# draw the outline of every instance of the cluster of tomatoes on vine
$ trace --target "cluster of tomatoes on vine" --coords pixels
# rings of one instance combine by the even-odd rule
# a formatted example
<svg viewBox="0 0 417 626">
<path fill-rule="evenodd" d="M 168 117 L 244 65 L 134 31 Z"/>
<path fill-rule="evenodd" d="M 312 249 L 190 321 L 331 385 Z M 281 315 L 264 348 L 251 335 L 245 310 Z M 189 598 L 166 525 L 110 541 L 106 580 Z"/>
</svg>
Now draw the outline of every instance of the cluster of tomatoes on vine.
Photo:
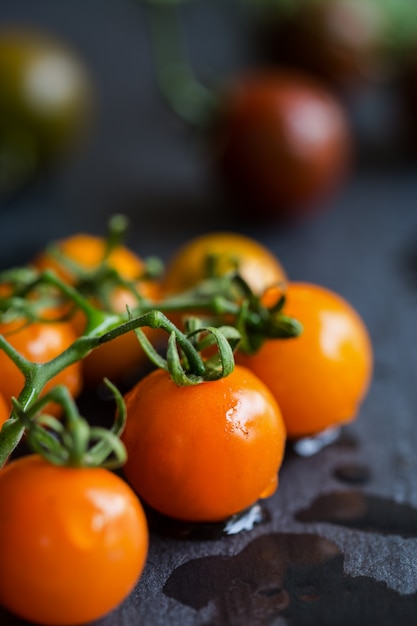
<svg viewBox="0 0 417 626">
<path fill-rule="evenodd" d="M 346 300 L 322 286 L 291 281 L 277 257 L 256 241 L 235 233 L 208 233 L 186 243 L 163 268 L 154 260 L 143 260 L 123 243 L 124 220 L 116 215 L 107 238 L 80 233 L 49 246 L 25 267 L 9 269 L 1 274 L 0 387 L 3 426 L 0 432 L 0 499 L 7 504 L 0 521 L 0 604 L 19 616 L 41 624 L 76 624 L 93 620 L 112 610 L 129 595 L 145 568 L 149 537 L 148 523 L 142 503 L 170 519 L 194 522 L 219 522 L 238 514 L 275 492 L 287 442 L 314 435 L 355 419 L 368 389 L 372 371 L 372 349 L 365 323 Z M 77 399 L 82 388 L 95 388 L 103 377 L 117 404 L 112 427 L 93 426 L 78 412 Z M 116 384 L 145 362 L 154 364 L 122 395 Z M 33 452 L 16 455 L 23 438 Z M 111 470 L 121 466 L 122 477 Z"/>
</svg>

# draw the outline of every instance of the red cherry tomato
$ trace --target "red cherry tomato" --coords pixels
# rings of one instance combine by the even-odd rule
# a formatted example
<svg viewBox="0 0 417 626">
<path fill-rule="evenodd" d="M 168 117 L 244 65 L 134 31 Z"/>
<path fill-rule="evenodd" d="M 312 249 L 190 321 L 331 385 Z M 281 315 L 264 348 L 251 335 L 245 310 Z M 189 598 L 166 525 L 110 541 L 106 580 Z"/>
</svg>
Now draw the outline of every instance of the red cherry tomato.
<svg viewBox="0 0 417 626">
<path fill-rule="evenodd" d="M 173 518 L 188 521 L 220 521 L 250 506 L 260 498 L 268 497 L 275 491 L 284 450 L 285 432 L 280 411 L 269 389 L 251 372 L 245 368 L 237 366 L 230 376 L 218 380 L 185 387 L 178 387 L 165 370 L 156 370 L 142 379 L 126 396 L 127 422 L 122 438 L 127 448 L 128 456 L 124 471 L 129 483 L 148 504 L 161 513 Z"/>
<path fill-rule="evenodd" d="M 275 60 L 281 64 L 286 63 L 318 75 L 332 84 L 343 87 L 351 87 L 381 80 L 390 68 L 388 49 L 393 44 L 389 34 L 391 15 L 391 10 L 385 3 L 374 0 L 307 0 L 296 4 L 295 11 L 289 12 L 282 11 L 279 6 L 266 8 L 261 15 L 263 41 Z M 401 0 L 395 4 L 401 6 Z"/>
<path fill-rule="evenodd" d="M 260 40 L 260 46 L 269 53 L 270 60 L 281 65 L 285 63 L 315 73 L 343 91 L 384 84 L 396 87 L 394 82 L 402 70 L 409 54 L 415 46 L 417 29 L 417 8 L 414 0 L 298 0 L 290 2 L 292 10 L 288 10 L 288 4 L 279 1 L 260 3 L 256 0 Z"/>
<path fill-rule="evenodd" d="M 52 465 L 34 454 L 11 462 L 0 473 L 0 500 L 7 504 L 7 514 L 0 515 L 0 603 L 9 610 L 23 618 L 38 623 L 59 626 L 85 623 L 100 618 L 113 609 L 130 594 L 142 572 L 147 554 L 148 540 L 147 522 L 142 508 L 136 496 L 124 481 L 113 473 L 101 468 L 70 468 Z"/>
<path fill-rule="evenodd" d="M 372 348 L 368 332 L 363 321 L 351 305 L 338 295 L 318 285 L 289 282 L 287 290 L 287 297 L 284 312 L 300 321 L 303 326 L 303 331 L 300 337 L 282 340 L 267 340 L 258 353 L 249 356 L 237 352 L 236 361 L 250 368 L 272 391 L 281 409 L 289 438 L 293 439 L 318 433 L 329 427 L 346 423 L 354 419 L 369 388 L 372 371 Z"/>
<path fill-rule="evenodd" d="M 332 193 L 336 191 L 349 173 L 352 142 L 351 131 L 346 112 L 334 95 L 307 76 L 283 71 L 248 74 L 232 81 L 224 91 L 220 100 L 220 112 L 213 130 L 214 154 L 220 173 L 238 200 L 239 212 L 248 214 L 254 219 L 265 217 L 286 219 L 318 210 Z"/>
</svg>

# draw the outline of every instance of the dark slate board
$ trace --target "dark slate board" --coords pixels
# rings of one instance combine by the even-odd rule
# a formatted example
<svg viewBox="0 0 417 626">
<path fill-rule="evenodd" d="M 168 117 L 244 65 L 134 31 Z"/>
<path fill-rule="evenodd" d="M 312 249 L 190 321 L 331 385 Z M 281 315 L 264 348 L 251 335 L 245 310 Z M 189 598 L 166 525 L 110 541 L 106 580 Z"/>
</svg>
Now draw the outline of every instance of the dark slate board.
<svg viewBox="0 0 417 626">
<path fill-rule="evenodd" d="M 203 159 L 185 130 L 159 100 L 152 78 L 148 41 L 141 11 L 127 0 L 79 0 L 66 3 L 49 0 L 4 0 L 0 8 L 0 21 L 24 20 L 56 31 L 78 47 L 94 73 L 102 104 L 95 134 L 81 155 L 0 208 L 0 266 L 24 262 L 48 240 L 81 230 L 101 233 L 110 213 L 124 211 L 131 219 L 130 243 L 141 255 L 157 254 L 165 260 L 177 246 L 190 237 L 203 231 L 230 228 L 259 239 L 279 256 L 292 279 L 315 282 L 337 291 L 352 303 L 367 323 L 375 350 L 375 368 L 372 386 L 356 422 L 346 428 L 339 439 L 312 456 L 303 458 L 289 448 L 281 471 L 279 489 L 260 509 L 262 521 L 250 530 L 227 536 L 210 527 L 190 534 L 174 526 L 153 525 L 149 556 L 143 576 L 131 596 L 114 612 L 96 623 L 102 626 L 233 626 L 248 625 L 331 626 L 414 625 L 417 608 L 417 174 L 414 163 L 357 167 L 342 194 L 333 200 L 322 214 L 286 228 L 245 221 L 234 221 L 207 173 Z M 213 75 L 230 72 L 245 64 L 247 52 L 231 8 L 212 1 L 210 9 L 198 2 L 191 16 L 202 37 L 193 39 L 199 64 Z M 0 610 L 1 626 L 16 626 L 24 623 Z M 213 33 L 219 34 L 213 50 Z"/>
</svg>

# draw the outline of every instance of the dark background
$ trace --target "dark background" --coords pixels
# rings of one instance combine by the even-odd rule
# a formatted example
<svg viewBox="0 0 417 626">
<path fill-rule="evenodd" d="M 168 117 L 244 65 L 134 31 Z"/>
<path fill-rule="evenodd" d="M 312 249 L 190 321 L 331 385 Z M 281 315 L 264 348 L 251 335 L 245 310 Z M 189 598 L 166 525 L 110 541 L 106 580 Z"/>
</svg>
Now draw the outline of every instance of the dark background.
<svg viewBox="0 0 417 626">
<path fill-rule="evenodd" d="M 0 216 L 0 267 L 25 262 L 48 241 L 79 231 L 103 234 L 108 217 L 117 211 L 130 217 L 129 244 L 141 255 L 157 254 L 164 260 L 190 236 L 209 230 L 230 229 L 257 238 L 277 254 L 292 279 L 316 282 L 335 290 L 349 300 L 364 318 L 374 343 L 375 367 L 373 383 L 356 422 L 347 428 L 346 438 L 311 457 L 303 459 L 290 451 L 282 469 L 280 487 L 267 504 L 270 519 L 247 533 L 211 540 L 177 540 L 153 533 L 148 562 L 143 576 L 131 597 L 111 615 L 100 621 L 103 626 L 228 624 L 318 624 L 370 624 L 378 606 L 384 609 L 375 622 L 385 626 L 401 621 L 406 626 L 414 624 L 417 605 L 417 455 L 417 369 L 417 181 L 415 161 L 405 157 L 393 112 L 392 94 L 371 90 L 354 103 L 353 110 L 362 148 L 346 186 L 321 213 L 284 227 L 233 216 L 209 171 L 198 141 L 160 98 L 154 80 L 148 35 L 142 7 L 128 0 L 36 0 L 3 0 L 0 7 L 0 23 L 25 22 L 57 34 L 75 48 L 89 69 L 96 89 L 97 111 L 91 133 L 81 149 L 66 162 L 2 204 Z M 327 540 L 338 557 L 336 569 L 323 574 L 312 556 L 309 583 L 323 600 L 306 613 L 296 589 L 299 572 L 286 581 L 293 611 L 281 613 L 279 601 L 261 609 L 258 580 L 265 576 L 266 564 L 253 561 L 253 582 L 240 594 L 236 585 L 219 591 L 196 608 L 176 591 L 170 597 L 162 588 L 173 572 L 188 586 L 177 567 L 195 558 L 205 581 L 213 581 L 226 565 L 224 561 L 205 562 L 205 557 L 233 557 L 258 538 L 270 538 L 272 554 L 283 541 L 290 545 L 303 533 Z M 187 4 L 186 17 L 189 45 L 198 75 L 210 81 L 257 62 L 250 26 L 239 3 L 210 0 Z M 296 516 L 321 494 L 348 493 L 353 487 L 334 472 L 344 466 L 366 467 L 368 478 L 352 489 L 368 506 L 368 518 L 346 523 L 346 509 L 339 523 L 325 515 Z M 1 624 L 19 624 L 12 616 L 0 615 Z M 312 544 L 305 543 L 307 556 Z"/>
</svg>

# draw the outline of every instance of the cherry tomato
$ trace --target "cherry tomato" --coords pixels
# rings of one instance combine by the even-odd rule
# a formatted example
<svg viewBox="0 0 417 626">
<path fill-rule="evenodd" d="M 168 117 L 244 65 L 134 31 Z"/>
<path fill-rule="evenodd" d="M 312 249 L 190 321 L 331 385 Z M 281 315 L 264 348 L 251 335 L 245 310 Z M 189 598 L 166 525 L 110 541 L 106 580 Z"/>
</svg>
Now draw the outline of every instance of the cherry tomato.
<svg viewBox="0 0 417 626">
<path fill-rule="evenodd" d="M 7 503 L 7 515 L 2 515 L 0 521 L 0 603 L 12 612 L 28 620 L 42 624 L 69 625 L 85 623 L 102 617 L 126 598 L 133 589 L 143 570 L 148 549 L 148 532 L 146 518 L 137 497 L 123 480 L 113 473 L 101 468 L 71 468 L 52 465 L 35 454 L 13 461 L 0 471 L 0 500 Z"/>
<path fill-rule="evenodd" d="M 106 242 L 104 238 L 88 234 L 79 233 L 57 242 L 57 247 L 60 253 L 84 270 L 95 270 L 103 260 L 106 252 Z M 108 265 L 120 273 L 121 277 L 127 280 L 134 280 L 139 278 L 144 270 L 144 263 L 132 250 L 120 244 L 114 248 L 107 258 Z M 33 263 L 39 270 L 53 269 L 62 279 L 71 284 L 76 282 L 76 275 L 66 266 L 51 255 L 47 249 L 35 258 Z"/>
<path fill-rule="evenodd" d="M 280 64 L 286 63 L 316 74 L 338 88 L 351 90 L 389 82 L 400 71 L 410 48 L 415 44 L 417 29 L 417 10 L 415 0 L 298 0 L 292 3 L 292 10 L 288 11 L 286 5 L 278 1 L 265 3 L 258 14 L 261 47 L 268 52 L 272 60 Z"/>
<path fill-rule="evenodd" d="M 23 319 L 5 323 L 0 323 L 0 332 L 7 340 L 22 356 L 35 363 L 44 363 L 59 355 L 76 340 L 77 336 L 70 323 L 64 322 L 34 322 L 29 324 Z M 23 388 L 24 382 L 24 376 L 15 364 L 4 352 L 0 350 L 0 391 L 11 408 L 11 397 L 17 397 Z M 63 384 L 67 386 L 71 394 L 75 397 L 79 394 L 82 386 L 82 368 L 80 362 L 76 362 L 65 369 L 46 384 L 45 391 L 58 384 Z M 55 413 L 58 408 L 48 404 L 48 411 Z"/>
<path fill-rule="evenodd" d="M 347 114 L 344 108 L 331 92 L 306 75 L 284 71 L 253 72 L 231 81 L 220 97 L 219 113 L 217 121 L 212 130 L 214 159 L 226 184 L 238 200 L 236 204 L 240 214 L 246 214 L 254 218 L 279 218 L 285 220 L 316 211 L 324 206 L 329 196 L 336 192 L 345 180 L 350 170 L 352 142 L 352 134 Z"/>
<path fill-rule="evenodd" d="M 88 355 L 83 362 L 83 368 L 84 378 L 87 385 L 94 385 L 98 383 L 106 376 L 117 382 L 148 360 L 134 333 L 134 331 L 105 344 Z M 157 281 L 147 280 L 138 280 L 144 271 L 145 267 L 143 260 L 127 247 L 121 245 L 114 248 L 107 258 L 108 265 L 117 271 L 123 279 L 136 282 L 137 292 L 148 299 L 157 301 L 159 297 L 159 287 Z M 83 270 L 94 270 L 101 264 L 106 251 L 106 242 L 103 238 L 81 233 L 64 239 L 57 244 L 60 252 Z M 71 284 L 76 284 L 76 275 L 67 267 L 52 256 L 48 251 L 44 251 L 34 260 L 34 264 L 39 270 L 53 269 L 62 279 Z M 108 304 L 109 312 L 122 313 L 126 312 L 126 305 L 132 309 L 137 305 L 137 301 L 130 290 L 118 286 L 110 295 Z M 73 322 L 78 334 L 82 334 L 85 326 L 85 318 L 81 312 L 74 316 Z M 151 341 L 158 336 L 156 332 L 148 328 L 143 328 L 145 333 Z M 104 307 L 93 294 L 92 299 L 96 305 Z"/>
<path fill-rule="evenodd" d="M 343 86 L 358 84 L 380 79 L 384 72 L 383 52 L 385 45 L 388 18 L 386 6 L 378 0 L 323 0 L 319 2 L 307 0 L 303 2 L 298 2 L 296 9 L 291 13 L 280 11 L 278 6 L 272 11 L 267 9 L 261 19 L 264 41 L 275 59 L 281 63 L 286 62 L 314 73 L 336 85 Z"/>
<path fill-rule="evenodd" d="M 11 25 L 3 25 L 0 31 L 0 141 L 4 163 L 1 191 L 13 191 L 47 164 L 51 164 L 69 152 L 84 138 L 92 117 L 93 104 L 93 85 L 84 63 L 71 48 L 55 37 L 34 28 Z"/>
<path fill-rule="evenodd" d="M 370 384 L 373 362 L 371 341 L 364 323 L 352 306 L 337 294 L 318 285 L 304 283 L 290 282 L 287 289 L 287 299 L 283 311 L 300 321 L 303 326 L 303 331 L 300 337 L 282 340 L 267 340 L 258 353 L 249 356 L 237 352 L 236 361 L 250 368 L 272 391 L 281 409 L 289 440 L 318 433 L 329 427 L 347 423 L 355 418 Z"/>
<path fill-rule="evenodd" d="M 278 475 L 284 452 L 285 431 L 280 411 L 270 391 L 255 375 L 245 368 L 237 366 L 230 375 L 222 379 L 185 387 L 177 386 L 166 371 L 159 369 L 146 376 L 126 395 L 127 411 L 127 423 L 122 438 L 127 448 L 128 458 L 124 471 L 128 481 L 141 497 L 153 508 L 169 517 L 189 521 L 219 521 L 245 509 L 261 498 L 270 497 L 277 487 Z"/>
<path fill-rule="evenodd" d="M 91 386 L 97 385 L 106 377 L 113 381 L 120 382 L 127 382 L 140 367 L 150 363 L 133 331 L 131 331 L 114 339 L 91 352 L 83 361 L 83 372 L 85 383 Z M 117 289 L 112 295 L 112 311 L 122 313 L 126 311 L 126 305 L 133 309 L 138 304 L 135 297 L 130 291 L 123 289 Z M 150 300 L 154 301 L 156 309 L 159 296 L 159 287 L 155 281 L 137 281 L 137 289 L 140 294 Z M 147 327 L 142 327 L 143 332 L 154 345 L 162 344 L 164 337 L 163 332 Z"/>
<path fill-rule="evenodd" d="M 237 267 L 240 273 L 255 293 L 260 294 L 268 287 L 276 283 L 285 283 L 287 279 L 285 271 L 282 265 L 272 252 L 256 241 L 241 234 L 229 232 L 212 232 L 197 237 L 187 242 L 178 250 L 167 264 L 165 276 L 162 282 L 162 290 L 166 293 L 177 293 L 191 288 L 206 277 L 207 269 L 207 261 L 210 256 L 217 255 L 215 270 L 220 276 Z"/>
</svg>

